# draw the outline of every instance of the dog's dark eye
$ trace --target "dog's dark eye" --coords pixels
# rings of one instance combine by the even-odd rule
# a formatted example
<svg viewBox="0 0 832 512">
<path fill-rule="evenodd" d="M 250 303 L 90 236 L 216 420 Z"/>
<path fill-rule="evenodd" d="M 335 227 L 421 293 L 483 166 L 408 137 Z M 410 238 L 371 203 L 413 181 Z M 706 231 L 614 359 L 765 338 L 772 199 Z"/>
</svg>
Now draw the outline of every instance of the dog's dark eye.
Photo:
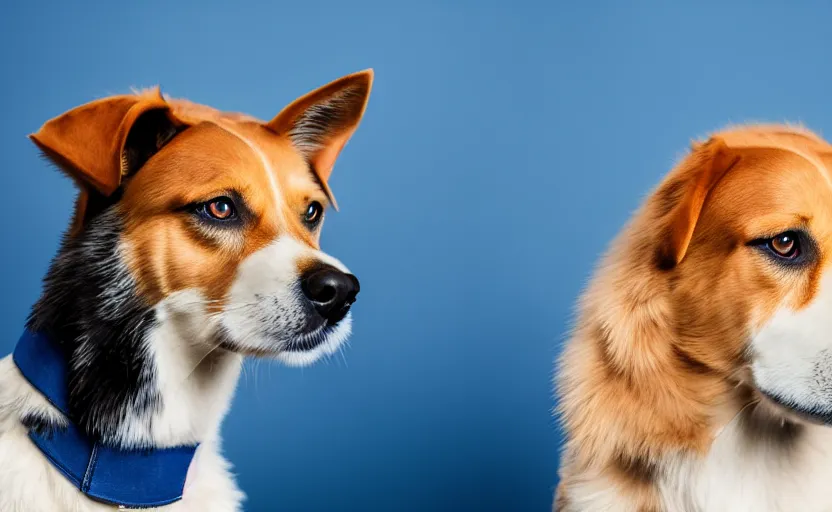
<svg viewBox="0 0 832 512">
<path fill-rule="evenodd" d="M 754 247 L 775 263 L 793 268 L 800 267 L 816 261 L 817 252 L 815 243 L 808 231 L 798 228 L 782 232 L 772 237 L 762 237 L 752 241 L 748 245 Z"/>
<path fill-rule="evenodd" d="M 303 218 L 304 221 L 308 226 L 313 227 L 318 224 L 322 216 L 323 212 L 323 207 L 318 201 L 312 201 L 308 206 Z"/>
<path fill-rule="evenodd" d="M 233 219 L 236 215 L 236 211 L 233 202 L 228 197 L 220 197 L 207 202 L 203 203 L 198 206 L 197 211 L 201 216 L 214 220 L 225 221 Z"/>
<path fill-rule="evenodd" d="M 789 260 L 793 260 L 799 257 L 801 253 L 801 249 L 800 245 L 799 236 L 796 232 L 789 231 L 777 235 L 766 241 L 766 248 L 774 255 L 779 258 Z"/>
<path fill-rule="evenodd" d="M 791 258 L 796 256 L 799 252 L 799 244 L 796 237 L 791 233 L 787 232 L 779 235 L 770 240 L 769 245 L 774 252 L 783 257 Z"/>
</svg>

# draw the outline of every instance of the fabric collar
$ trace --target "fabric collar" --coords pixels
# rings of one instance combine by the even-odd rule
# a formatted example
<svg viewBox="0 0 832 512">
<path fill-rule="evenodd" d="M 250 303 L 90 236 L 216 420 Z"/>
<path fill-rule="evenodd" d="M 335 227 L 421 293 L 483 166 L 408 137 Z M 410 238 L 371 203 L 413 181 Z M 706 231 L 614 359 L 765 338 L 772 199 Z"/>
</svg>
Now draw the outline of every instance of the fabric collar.
<svg viewBox="0 0 832 512">
<path fill-rule="evenodd" d="M 66 429 L 42 433 L 30 430 L 29 437 L 52 464 L 85 495 L 97 501 L 132 508 L 146 508 L 167 505 L 181 499 L 188 470 L 198 445 L 159 449 L 129 450 L 105 445 L 88 437 L 70 421 Z M 35 388 L 57 409 L 68 417 L 67 363 L 60 349 L 45 334 L 26 331 L 22 335 L 13 353 L 14 362 L 28 382 Z"/>
</svg>

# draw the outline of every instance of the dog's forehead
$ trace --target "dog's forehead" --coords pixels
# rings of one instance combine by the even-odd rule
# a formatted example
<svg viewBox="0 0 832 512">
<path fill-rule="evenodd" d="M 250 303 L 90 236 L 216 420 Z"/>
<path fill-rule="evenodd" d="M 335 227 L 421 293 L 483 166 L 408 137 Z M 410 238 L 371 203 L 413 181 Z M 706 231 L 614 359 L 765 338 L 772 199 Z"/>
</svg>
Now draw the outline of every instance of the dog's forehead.
<svg viewBox="0 0 832 512">
<path fill-rule="evenodd" d="M 169 99 L 174 114 L 185 122 L 191 125 L 210 123 L 235 139 L 238 146 L 243 145 L 254 158 L 256 165 L 247 165 L 237 171 L 265 175 L 272 189 L 280 198 L 300 188 L 317 187 L 316 183 L 308 163 L 293 147 L 287 138 L 278 135 L 267 129 L 262 121 L 250 115 L 234 112 L 224 112 L 208 106 L 181 99 Z M 244 158 L 250 162 L 252 158 Z"/>
<path fill-rule="evenodd" d="M 819 215 L 825 208 L 825 203 L 832 203 L 832 186 L 829 179 L 829 171 L 816 156 L 810 154 L 781 151 L 775 148 L 765 148 L 741 159 L 713 192 L 715 198 L 731 209 L 739 211 L 744 210 L 753 215 L 759 215 L 779 211 L 797 213 L 802 210 L 810 210 Z"/>
<path fill-rule="evenodd" d="M 715 134 L 726 146 L 743 154 L 758 152 L 758 156 L 765 154 L 765 161 L 761 163 L 761 158 L 751 158 L 753 165 L 765 167 L 775 166 L 787 176 L 806 171 L 807 176 L 802 179 L 812 181 L 817 180 L 822 188 L 832 188 L 832 177 L 830 165 L 832 161 L 832 145 L 814 133 L 800 126 L 782 125 L 754 125 L 727 129 Z M 768 184 L 761 180 L 761 185 Z"/>
<path fill-rule="evenodd" d="M 728 223 L 744 236 L 749 237 L 807 226 L 822 245 L 832 245 L 832 178 L 826 155 L 831 146 L 811 133 L 774 128 L 738 130 L 721 134 L 729 148 L 750 149 L 713 192 L 707 222 Z"/>
<path fill-rule="evenodd" d="M 146 213 L 162 211 L 170 204 L 185 204 L 209 200 L 214 196 L 237 192 L 257 217 L 259 236 L 267 238 L 287 233 L 308 245 L 317 248 L 317 238 L 300 221 L 303 211 L 312 199 L 325 204 L 326 196 L 304 157 L 295 149 L 289 139 L 270 130 L 258 120 L 244 114 L 222 112 L 214 108 L 183 100 L 170 100 L 175 116 L 192 127 L 173 140 L 133 178 L 125 193 L 124 202 L 131 218 L 140 218 Z"/>
<path fill-rule="evenodd" d="M 296 171 L 299 166 L 302 170 L 308 167 L 304 159 L 294 150 L 286 138 L 281 137 L 267 129 L 263 121 L 247 114 L 235 112 L 225 112 L 208 106 L 182 99 L 169 99 L 174 115 L 190 125 L 194 125 L 207 122 L 214 124 L 241 141 L 255 154 L 263 167 L 275 171 L 285 171 L 277 174 L 286 174 Z"/>
<path fill-rule="evenodd" d="M 805 128 L 786 125 L 760 125 L 756 126 L 743 127 L 728 129 L 716 134 L 728 147 L 737 148 L 765 148 L 776 149 L 797 155 L 805 159 L 828 175 L 829 169 L 825 162 L 832 153 L 832 145 L 819 136 Z"/>
</svg>

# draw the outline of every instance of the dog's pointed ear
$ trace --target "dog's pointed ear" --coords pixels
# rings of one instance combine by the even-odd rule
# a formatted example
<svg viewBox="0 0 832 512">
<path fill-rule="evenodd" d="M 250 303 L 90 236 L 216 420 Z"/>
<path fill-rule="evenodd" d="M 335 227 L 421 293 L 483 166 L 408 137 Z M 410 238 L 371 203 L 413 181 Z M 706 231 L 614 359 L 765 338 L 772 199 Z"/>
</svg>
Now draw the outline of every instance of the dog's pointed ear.
<svg viewBox="0 0 832 512">
<path fill-rule="evenodd" d="M 654 197 L 653 204 L 659 236 L 656 249 L 656 265 L 663 270 L 672 269 L 682 261 L 686 254 L 702 209 L 708 195 L 718 182 L 740 159 L 739 153 L 731 150 L 722 139 L 715 137 L 705 142 L 692 142 L 691 151 L 676 168 L 667 181 L 660 186 Z"/>
<path fill-rule="evenodd" d="M 292 144 L 307 160 L 322 182 L 327 193 L 331 196 L 327 184 L 338 156 L 359 125 L 367 105 L 375 73 L 370 69 L 345 76 L 307 94 L 292 102 L 266 125 L 277 134 L 288 136 Z"/>
<path fill-rule="evenodd" d="M 158 87 L 150 91 L 134 95 L 114 96 L 94 101 L 71 110 L 46 122 L 39 131 L 29 136 L 44 154 L 78 183 L 82 190 L 81 199 L 93 191 L 107 197 L 118 189 L 124 177 L 136 171 L 185 125 L 174 116 Z"/>
</svg>

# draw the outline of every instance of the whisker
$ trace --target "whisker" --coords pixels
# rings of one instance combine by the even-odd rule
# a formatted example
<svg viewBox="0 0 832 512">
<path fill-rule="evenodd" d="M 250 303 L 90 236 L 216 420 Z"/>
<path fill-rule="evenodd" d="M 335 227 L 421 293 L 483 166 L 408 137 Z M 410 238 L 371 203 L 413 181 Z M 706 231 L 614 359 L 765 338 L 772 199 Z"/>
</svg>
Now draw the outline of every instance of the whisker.
<svg viewBox="0 0 832 512">
<path fill-rule="evenodd" d="M 187 380 L 195 371 L 209 355 L 222 346 L 222 342 L 219 342 L 206 353 L 197 363 L 193 368 L 186 376 L 183 380 L 183 382 Z"/>
</svg>

